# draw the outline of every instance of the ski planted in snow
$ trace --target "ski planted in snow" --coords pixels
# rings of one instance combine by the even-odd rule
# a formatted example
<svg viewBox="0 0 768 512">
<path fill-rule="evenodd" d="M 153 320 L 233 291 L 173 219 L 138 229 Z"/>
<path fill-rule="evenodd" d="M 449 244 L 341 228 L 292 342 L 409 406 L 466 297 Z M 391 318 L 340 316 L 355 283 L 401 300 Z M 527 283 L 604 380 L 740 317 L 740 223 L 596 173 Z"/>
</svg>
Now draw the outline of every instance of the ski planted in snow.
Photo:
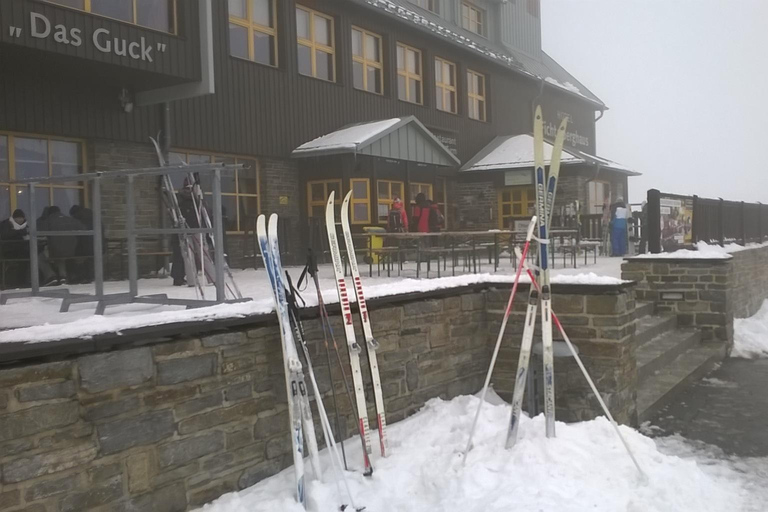
<svg viewBox="0 0 768 512">
<path fill-rule="evenodd" d="M 349 205 L 352 193 L 351 189 L 342 202 L 341 213 L 341 220 L 343 233 L 357 300 L 358 309 L 361 319 L 369 361 L 370 370 L 373 386 L 381 454 L 384 458 L 387 454 L 387 439 L 385 410 L 377 357 L 378 344 L 373 335 L 368 311 L 356 258 L 355 250 L 349 223 Z"/>
<path fill-rule="evenodd" d="M 272 288 L 280 329 L 287 392 L 290 429 L 296 486 L 296 500 L 306 508 L 305 478 L 304 465 L 304 432 L 302 424 L 302 413 L 301 395 L 306 394 L 306 390 L 301 363 L 298 358 L 294 344 L 285 295 L 280 276 L 273 260 L 273 252 L 266 226 L 266 220 L 264 215 L 259 215 L 257 222 L 257 237 L 265 268 Z"/>
<path fill-rule="evenodd" d="M 335 202 L 335 193 L 332 191 L 328 199 L 325 218 L 331 256 L 334 270 L 336 286 L 340 302 L 345 335 L 347 340 L 356 406 L 358 417 L 358 428 L 363 448 L 364 472 L 366 476 L 372 475 L 373 469 L 369 456 L 372 452 L 370 438 L 370 431 L 360 361 L 361 348 L 356 339 L 349 298 L 349 293 L 347 289 L 336 229 L 334 206 Z"/>
</svg>

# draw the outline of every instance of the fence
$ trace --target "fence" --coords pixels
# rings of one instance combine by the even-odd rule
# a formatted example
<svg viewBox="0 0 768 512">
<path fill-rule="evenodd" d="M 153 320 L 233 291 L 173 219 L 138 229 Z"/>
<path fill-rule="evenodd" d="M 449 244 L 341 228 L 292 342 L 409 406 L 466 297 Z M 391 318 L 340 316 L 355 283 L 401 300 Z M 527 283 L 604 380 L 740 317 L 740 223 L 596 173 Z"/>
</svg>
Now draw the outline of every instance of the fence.
<svg viewBox="0 0 768 512">
<path fill-rule="evenodd" d="M 648 193 L 648 223 L 649 249 L 651 253 L 667 252 L 703 241 L 722 245 L 729 242 L 747 243 L 764 241 L 768 235 L 768 206 L 761 203 L 748 203 L 741 201 L 728 201 L 721 198 L 713 199 L 663 193 L 652 188 Z"/>
</svg>

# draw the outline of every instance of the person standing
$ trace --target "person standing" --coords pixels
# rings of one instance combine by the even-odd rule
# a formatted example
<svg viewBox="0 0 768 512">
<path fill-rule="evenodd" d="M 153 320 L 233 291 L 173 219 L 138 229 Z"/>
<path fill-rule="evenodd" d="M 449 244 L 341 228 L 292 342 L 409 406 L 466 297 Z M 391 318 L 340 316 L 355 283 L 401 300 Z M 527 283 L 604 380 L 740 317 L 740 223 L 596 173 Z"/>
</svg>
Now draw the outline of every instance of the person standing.
<svg viewBox="0 0 768 512">
<path fill-rule="evenodd" d="M 403 233 L 408 232 L 408 217 L 400 197 L 395 197 L 388 215 L 388 231 L 394 233 Z"/>
<path fill-rule="evenodd" d="M 412 210 L 411 218 L 410 231 L 413 232 L 428 232 L 427 225 L 428 214 L 426 216 L 428 206 L 426 197 L 424 193 L 418 193 L 415 198 L 415 205 Z M 422 215 L 423 213 L 425 218 L 424 222 L 425 229 L 422 231 L 421 227 L 422 225 Z"/>
<path fill-rule="evenodd" d="M 29 245 L 27 242 L 29 238 L 29 233 L 25 214 L 21 209 L 17 209 L 12 213 L 11 217 L 0 222 L 0 246 L 2 249 L 0 255 L 3 259 L 14 260 L 20 260 L 28 269 L 28 265 L 23 260 L 29 261 Z M 56 277 L 44 253 L 41 251 L 38 257 L 38 269 L 41 275 L 43 286 L 49 286 L 57 283 Z M 23 283 L 23 279 L 18 279 L 12 284 L 21 286 Z M 1 269 L 4 273 L 7 269 L 4 265 Z M 28 274 L 28 272 L 21 272 L 16 275 L 24 274 Z"/>
<path fill-rule="evenodd" d="M 627 251 L 627 224 L 628 210 L 623 200 L 623 198 L 619 197 L 613 208 L 614 212 L 611 227 L 612 256 L 624 256 Z"/>
<path fill-rule="evenodd" d="M 81 272 L 83 263 L 73 260 L 77 253 L 78 241 L 79 236 L 71 235 L 55 235 L 48 237 L 48 249 L 49 257 L 55 262 L 55 269 L 60 285 L 69 282 L 76 283 Z M 48 216 L 42 223 L 41 230 L 52 231 L 80 231 L 85 230 L 85 226 L 75 219 L 63 214 L 58 206 L 51 206 L 48 211 Z"/>
<path fill-rule="evenodd" d="M 92 262 L 93 258 L 94 235 L 86 235 L 78 237 L 76 254 L 80 259 L 78 265 L 80 271 L 77 277 L 78 282 L 83 283 L 90 283 L 93 279 L 93 266 Z M 85 229 L 93 230 L 93 210 L 79 205 L 73 205 L 69 211 L 70 216 L 82 224 Z"/>
</svg>

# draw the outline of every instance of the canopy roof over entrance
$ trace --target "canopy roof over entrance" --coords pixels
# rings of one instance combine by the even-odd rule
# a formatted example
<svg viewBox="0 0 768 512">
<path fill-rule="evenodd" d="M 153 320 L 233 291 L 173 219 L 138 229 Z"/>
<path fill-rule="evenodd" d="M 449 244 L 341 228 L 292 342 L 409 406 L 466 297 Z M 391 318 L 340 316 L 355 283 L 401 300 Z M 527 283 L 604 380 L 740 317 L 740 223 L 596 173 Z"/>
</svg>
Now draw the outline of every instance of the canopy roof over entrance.
<svg viewBox="0 0 768 512">
<path fill-rule="evenodd" d="M 313 157 L 347 153 L 368 155 L 452 167 L 460 165 L 460 161 L 414 116 L 404 117 L 349 125 L 301 145 L 292 152 L 293 158 Z"/>
<path fill-rule="evenodd" d="M 463 172 L 503 170 L 534 167 L 533 136 L 526 134 L 512 136 L 499 136 L 492 141 L 459 170 Z M 562 164 L 583 164 L 598 165 L 603 168 L 615 171 L 628 176 L 638 176 L 642 174 L 615 162 L 566 147 L 563 151 L 561 159 Z M 553 145 L 545 141 L 544 146 L 545 165 L 549 165 L 553 149 Z"/>
</svg>

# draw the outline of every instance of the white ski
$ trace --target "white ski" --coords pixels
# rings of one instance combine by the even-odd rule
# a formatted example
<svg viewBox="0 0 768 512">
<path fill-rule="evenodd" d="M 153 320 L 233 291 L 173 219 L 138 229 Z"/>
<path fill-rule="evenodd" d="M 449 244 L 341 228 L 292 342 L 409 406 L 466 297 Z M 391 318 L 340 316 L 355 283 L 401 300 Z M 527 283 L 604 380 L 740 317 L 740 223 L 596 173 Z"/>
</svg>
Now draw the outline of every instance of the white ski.
<svg viewBox="0 0 768 512">
<path fill-rule="evenodd" d="M 285 374 L 292 449 L 296 487 L 296 500 L 306 508 L 305 480 L 303 455 L 304 445 L 304 436 L 301 419 L 302 413 L 299 398 L 299 387 L 304 385 L 300 362 L 297 357 L 291 357 L 289 347 L 294 345 L 285 302 L 280 302 L 276 273 L 272 258 L 272 252 L 267 233 L 265 215 L 259 215 L 257 222 L 257 233 L 259 245 L 265 267 L 272 289 L 279 322 Z"/>
<path fill-rule="evenodd" d="M 387 453 L 386 416 L 376 351 L 379 345 L 373 335 L 368 311 L 356 258 L 355 250 L 349 223 L 349 204 L 352 193 L 351 189 L 343 201 L 341 208 L 341 220 L 344 237 L 347 250 L 347 254 L 355 289 L 358 308 L 361 319 L 368 355 L 376 408 L 381 455 L 385 457 Z"/>
<path fill-rule="evenodd" d="M 358 417 L 358 427 L 363 447 L 364 467 L 364 474 L 368 475 L 372 474 L 373 468 L 371 464 L 369 455 L 372 451 L 370 440 L 370 429 L 364 392 L 364 388 L 359 356 L 361 349 L 356 339 L 349 300 L 336 230 L 334 206 L 335 194 L 332 190 L 329 197 L 326 208 L 326 226 L 341 310 L 350 359 L 350 364 L 353 381 Z"/>
</svg>

